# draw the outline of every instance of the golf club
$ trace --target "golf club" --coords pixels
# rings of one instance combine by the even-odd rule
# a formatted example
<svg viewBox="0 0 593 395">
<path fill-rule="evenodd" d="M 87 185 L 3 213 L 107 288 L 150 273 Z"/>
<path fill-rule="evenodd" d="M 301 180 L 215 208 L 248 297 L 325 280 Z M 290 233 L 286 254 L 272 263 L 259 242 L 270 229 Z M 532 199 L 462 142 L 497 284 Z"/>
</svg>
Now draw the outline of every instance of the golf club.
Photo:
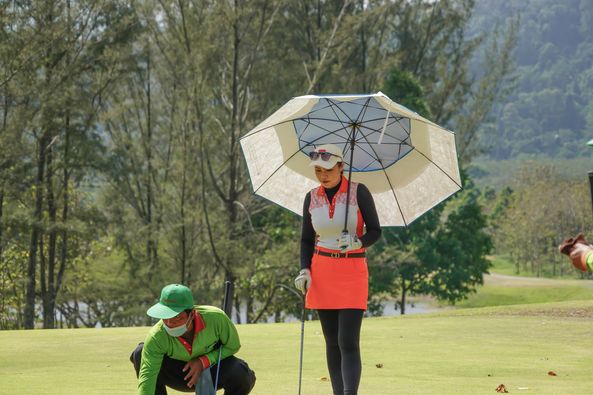
<svg viewBox="0 0 593 395">
<path fill-rule="evenodd" d="M 302 372 L 303 361 L 304 339 L 305 312 L 306 312 L 304 296 L 302 294 L 300 297 L 302 301 L 302 305 L 301 326 L 300 349 L 299 375 L 299 379 L 298 394 L 299 395 L 301 394 Z"/>
<path fill-rule="evenodd" d="M 306 312 L 304 295 L 295 289 L 283 284 L 276 284 L 267 300 L 264 305 L 258 316 L 253 320 L 256 322 L 261 318 L 274 297 L 275 293 L 278 289 L 284 289 L 290 292 L 296 296 L 300 300 L 302 304 L 301 325 L 300 350 L 299 375 L 299 381 L 298 394 L 301 395 L 302 371 L 303 362 L 304 340 L 304 328 Z"/>
<path fill-rule="evenodd" d="M 225 287 L 223 303 L 222 307 L 225 314 L 229 315 L 230 309 L 229 303 L 230 303 L 229 297 L 231 289 L 233 284 L 229 281 L 225 281 Z M 221 357 L 222 353 L 223 345 L 221 344 L 219 349 L 216 376 L 214 387 L 214 391 L 216 391 L 218 386 Z"/>
</svg>

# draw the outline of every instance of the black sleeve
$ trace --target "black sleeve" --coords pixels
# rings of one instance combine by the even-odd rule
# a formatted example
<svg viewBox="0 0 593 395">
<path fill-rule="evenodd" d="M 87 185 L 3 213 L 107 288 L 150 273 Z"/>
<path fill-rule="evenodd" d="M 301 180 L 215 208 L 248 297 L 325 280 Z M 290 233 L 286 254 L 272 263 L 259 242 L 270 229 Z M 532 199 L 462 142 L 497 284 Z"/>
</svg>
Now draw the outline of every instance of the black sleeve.
<svg viewBox="0 0 593 395">
<path fill-rule="evenodd" d="M 370 192 L 366 186 L 362 184 L 359 184 L 357 190 L 357 197 L 358 205 L 362 215 L 366 228 L 366 233 L 359 238 L 364 248 L 368 247 L 378 241 L 381 236 L 381 229 L 373 198 Z"/>
<path fill-rule="evenodd" d="M 301 237 L 301 254 L 300 252 L 301 269 L 310 268 L 315 246 L 316 233 L 312 225 L 311 216 L 309 209 L 311 197 L 309 192 L 305 198 L 303 208 L 303 217 Z"/>
</svg>

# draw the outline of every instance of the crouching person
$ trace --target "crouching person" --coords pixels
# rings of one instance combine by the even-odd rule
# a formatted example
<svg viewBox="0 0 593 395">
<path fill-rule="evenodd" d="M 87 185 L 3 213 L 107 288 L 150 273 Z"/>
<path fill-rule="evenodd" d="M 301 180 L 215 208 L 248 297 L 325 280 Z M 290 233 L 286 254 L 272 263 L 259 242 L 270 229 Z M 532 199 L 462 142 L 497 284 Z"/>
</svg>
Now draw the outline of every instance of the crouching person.
<svg viewBox="0 0 593 395">
<path fill-rule="evenodd" d="M 167 395 L 166 386 L 181 392 L 196 392 L 195 386 L 205 379 L 214 383 L 219 369 L 218 389 L 224 389 L 224 395 L 248 395 L 256 383 L 255 375 L 246 362 L 234 356 L 241 346 L 236 327 L 223 311 L 213 306 L 194 305 L 192 291 L 184 285 L 172 284 L 162 288 L 159 302 L 150 308 L 146 313 L 150 316 L 161 320 L 151 328 L 144 342 L 139 344 L 132 353 L 130 359 L 134 366 L 138 380 L 138 395 Z M 218 365 L 219 347 L 222 351 L 220 364 Z M 201 376 L 208 374 L 212 377 Z"/>
<path fill-rule="evenodd" d="M 593 272 L 593 246 L 587 241 L 582 233 L 581 233 L 576 236 L 577 237 L 565 239 L 563 243 L 559 247 L 559 251 L 564 254 L 569 256 L 574 267 L 583 272 Z"/>
</svg>

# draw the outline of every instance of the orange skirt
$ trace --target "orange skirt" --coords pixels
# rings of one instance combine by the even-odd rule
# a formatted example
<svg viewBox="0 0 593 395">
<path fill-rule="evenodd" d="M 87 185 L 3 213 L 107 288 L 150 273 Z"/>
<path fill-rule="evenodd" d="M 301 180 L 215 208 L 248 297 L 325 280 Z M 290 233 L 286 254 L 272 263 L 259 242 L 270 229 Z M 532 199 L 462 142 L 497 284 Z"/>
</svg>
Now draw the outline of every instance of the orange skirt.
<svg viewBox="0 0 593 395">
<path fill-rule="evenodd" d="M 368 271 L 366 257 L 354 258 L 335 258 L 313 254 L 311 269 L 312 283 L 306 295 L 306 307 L 310 309 L 367 309 L 368 289 Z"/>
</svg>

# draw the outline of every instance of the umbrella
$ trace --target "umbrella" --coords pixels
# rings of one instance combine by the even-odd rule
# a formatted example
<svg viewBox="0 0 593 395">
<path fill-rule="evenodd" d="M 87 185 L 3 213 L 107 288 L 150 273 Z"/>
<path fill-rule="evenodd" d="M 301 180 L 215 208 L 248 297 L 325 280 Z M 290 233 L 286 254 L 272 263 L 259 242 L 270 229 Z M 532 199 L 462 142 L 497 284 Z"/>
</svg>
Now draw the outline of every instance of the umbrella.
<svg viewBox="0 0 593 395">
<path fill-rule="evenodd" d="M 241 144 L 255 193 L 300 215 L 305 194 L 319 184 L 309 163 L 309 153 L 321 144 L 334 144 L 343 149 L 345 169 L 352 181 L 365 184 L 372 194 L 382 226 L 406 226 L 423 214 L 461 188 L 461 183 L 457 159 L 454 134 L 390 99 L 380 92 L 375 94 L 351 95 L 310 95 L 295 97 L 241 138 Z"/>
</svg>

